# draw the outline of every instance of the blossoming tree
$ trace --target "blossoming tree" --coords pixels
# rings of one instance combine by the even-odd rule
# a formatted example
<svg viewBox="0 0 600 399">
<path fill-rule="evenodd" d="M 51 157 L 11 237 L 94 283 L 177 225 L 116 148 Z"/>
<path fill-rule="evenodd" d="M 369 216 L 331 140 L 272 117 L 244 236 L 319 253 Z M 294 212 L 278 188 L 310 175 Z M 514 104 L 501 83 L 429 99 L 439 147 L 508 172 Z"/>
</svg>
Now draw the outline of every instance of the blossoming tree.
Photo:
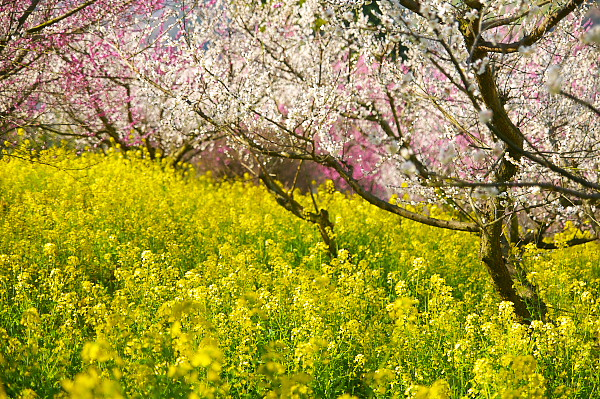
<svg viewBox="0 0 600 399">
<path fill-rule="evenodd" d="M 241 161 L 256 173 L 289 211 L 318 225 L 333 254 L 335 246 L 327 213 L 323 209 L 310 212 L 273 181 L 265 166 L 274 159 L 291 159 L 320 166 L 322 172 L 336 177 L 369 202 L 394 214 L 436 227 L 476 233 L 481 239 L 480 255 L 502 300 L 513 302 L 516 316 L 523 322 L 545 317 L 546 310 L 532 279 L 528 279 L 513 249 L 529 244 L 546 249 L 559 245 L 547 238 L 571 221 L 581 231 L 560 245 L 574 245 L 598 238 L 599 156 L 598 44 L 600 31 L 585 21 L 589 6 L 582 0 L 541 1 L 513 0 L 494 1 L 382 0 L 373 3 L 307 0 L 263 1 L 212 0 L 191 2 L 171 2 L 144 22 L 119 30 L 99 29 L 88 33 L 88 40 L 111 57 L 104 70 L 110 76 L 99 84 L 98 74 L 88 73 L 80 95 L 83 103 L 99 104 L 98 94 L 115 87 L 129 99 L 140 99 L 126 105 L 105 101 L 81 122 L 96 118 L 100 124 L 90 130 L 121 126 L 115 130 L 139 129 L 132 141 L 150 139 L 172 125 L 161 141 L 186 142 L 192 148 L 211 138 L 224 136 L 226 147 L 238 150 Z M 56 114 L 73 120 L 78 113 L 64 109 Z M 148 120 L 156 120 L 156 129 L 139 128 Z M 432 211 L 431 204 L 444 204 L 444 213 Z M 81 46 L 78 53 L 94 58 Z M 160 119 L 143 117 L 153 111 Z M 66 66 L 73 66 L 71 59 L 63 57 Z"/>
<path fill-rule="evenodd" d="M 546 249 L 557 245 L 543 238 L 570 219 L 589 234 L 573 236 L 567 246 L 597 238 L 599 186 L 598 29 L 585 24 L 585 1 L 401 1 L 377 1 L 367 10 L 361 2 L 278 1 L 244 2 L 217 0 L 172 8 L 162 16 L 177 23 L 177 35 L 162 35 L 153 42 L 165 48 L 176 48 L 186 64 L 186 84 L 173 84 L 182 77 L 177 73 L 154 74 L 152 52 L 136 52 L 120 47 L 121 55 L 144 82 L 147 89 L 178 101 L 177 112 L 194 112 L 212 129 L 226 133 L 231 146 L 238 146 L 257 168 L 269 158 L 289 158 L 315 163 L 336 174 L 357 193 L 376 206 L 406 218 L 437 227 L 477 233 L 481 240 L 481 257 L 501 298 L 512 302 L 521 322 L 544 316 L 546 310 L 531 280 L 527 280 L 511 248 L 530 243 Z M 290 195 L 273 184 L 266 172 L 258 173 L 286 207 L 301 217 L 306 214 Z M 420 206 L 443 201 L 447 206 L 443 217 Z M 312 217 L 326 231 L 326 214 L 315 213 Z"/>
<path fill-rule="evenodd" d="M 131 27 L 139 16 L 148 14 L 161 6 L 162 0 L 143 1 L 137 0 L 30 0 L 26 1 L 0 1 L 0 136 L 3 140 L 19 128 L 34 127 L 47 127 L 45 117 L 61 104 L 57 97 L 67 97 L 70 102 L 78 102 L 75 93 L 82 88 L 82 61 L 73 50 L 73 46 L 90 44 L 82 41 L 86 33 L 95 30 L 118 29 L 122 30 Z M 87 53 L 94 52 L 94 46 L 90 46 Z M 67 68 L 61 60 L 69 61 Z"/>
</svg>

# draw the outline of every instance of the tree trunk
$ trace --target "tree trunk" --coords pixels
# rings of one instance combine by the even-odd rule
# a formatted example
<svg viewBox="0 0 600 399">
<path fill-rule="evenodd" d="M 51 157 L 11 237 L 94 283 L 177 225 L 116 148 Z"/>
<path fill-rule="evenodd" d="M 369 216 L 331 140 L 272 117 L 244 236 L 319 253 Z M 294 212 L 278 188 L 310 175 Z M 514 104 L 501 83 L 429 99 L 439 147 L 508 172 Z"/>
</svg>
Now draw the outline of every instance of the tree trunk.
<svg viewBox="0 0 600 399">
<path fill-rule="evenodd" d="M 515 228 L 511 221 L 512 217 L 507 218 L 505 204 L 497 197 L 490 201 L 488 211 L 484 213 L 488 224 L 481 231 L 481 242 L 480 255 L 487 268 L 496 289 L 502 299 L 513 303 L 515 315 L 522 324 L 529 324 L 534 318 L 528 306 L 527 299 L 520 295 L 514 284 L 517 278 L 521 277 L 528 297 L 539 306 L 540 312 L 536 312 L 535 319 L 543 318 L 545 311 L 545 306 L 539 297 L 534 286 L 528 283 L 522 272 L 517 260 L 510 258 L 510 241 L 503 235 L 503 224 L 508 221 L 508 231 Z M 518 162 L 521 156 L 519 150 L 523 150 L 524 136 L 517 126 L 511 120 L 504 107 L 504 102 L 497 87 L 495 74 L 491 63 L 486 66 L 484 71 L 476 76 L 481 95 L 486 107 L 493 112 L 492 119 L 487 125 L 495 139 L 504 143 L 506 154 L 503 154 L 495 171 L 495 181 L 500 184 L 510 181 L 516 175 L 518 168 Z M 475 46 L 479 36 L 478 19 L 461 27 L 467 47 L 473 50 L 473 60 L 483 60 L 489 55 L 486 51 Z M 507 188 L 501 186 L 498 187 L 502 193 Z M 517 261 L 511 265 L 511 260 Z"/>
<path fill-rule="evenodd" d="M 527 271 L 521 262 L 522 250 L 512 246 L 512 240 L 507 239 L 503 236 L 501 239 L 502 252 L 510 274 L 514 282 L 521 283 L 517 292 L 521 298 L 525 301 L 529 308 L 530 312 L 533 312 L 533 318 L 546 321 L 547 307 L 543 299 L 539 296 L 539 292 L 537 286 L 527 279 Z"/>
<path fill-rule="evenodd" d="M 502 223 L 499 221 L 493 224 L 482 232 L 481 237 L 480 255 L 493 281 L 496 290 L 504 301 L 511 301 L 514 305 L 514 312 L 519 322 L 525 324 L 530 324 L 533 317 L 524 299 L 517 292 L 514 285 L 514 281 L 509 270 L 507 259 L 504 257 L 501 238 L 502 232 Z"/>
<path fill-rule="evenodd" d="M 505 213 L 505 207 L 499 198 L 490 200 L 490 208 L 487 213 L 488 218 L 491 222 L 486 228 L 482 230 L 481 239 L 480 255 L 487 268 L 496 289 L 502 299 L 513 303 L 515 315 L 521 323 L 530 324 L 531 320 L 545 320 L 547 308 L 544 302 L 540 297 L 536 286 L 527 280 L 526 272 L 516 257 L 512 253 L 510 237 L 507 239 L 503 231 L 504 220 L 508 222 L 508 235 L 517 228 L 513 225 L 516 220 L 512 217 L 506 218 Z M 522 288 L 520 293 L 515 286 L 516 281 L 520 283 Z"/>
</svg>

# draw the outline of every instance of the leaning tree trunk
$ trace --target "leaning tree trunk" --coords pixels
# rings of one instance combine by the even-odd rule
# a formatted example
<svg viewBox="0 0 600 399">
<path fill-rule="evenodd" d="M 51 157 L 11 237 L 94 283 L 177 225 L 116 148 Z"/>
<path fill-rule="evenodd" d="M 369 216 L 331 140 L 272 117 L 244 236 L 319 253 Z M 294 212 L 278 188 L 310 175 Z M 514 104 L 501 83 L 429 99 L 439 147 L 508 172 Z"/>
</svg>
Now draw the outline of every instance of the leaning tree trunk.
<svg viewBox="0 0 600 399">
<path fill-rule="evenodd" d="M 510 242 L 503 237 L 503 223 L 506 219 L 505 210 L 499 198 L 490 201 L 490 208 L 487 213 L 488 218 L 491 222 L 481 233 L 480 255 L 492 279 L 495 289 L 503 300 L 512 302 L 514 306 L 514 311 L 517 318 L 522 324 L 528 324 L 535 319 L 545 320 L 547 307 L 539 295 L 537 287 L 527 281 L 523 268 L 518 264 L 514 263 L 519 261 L 510 256 L 511 251 Z M 515 284 L 520 282 L 523 288 L 520 294 Z"/>
<path fill-rule="evenodd" d="M 482 260 L 486 266 L 497 292 L 504 301 L 511 301 L 514 305 L 514 310 L 515 314 L 521 323 L 529 324 L 533 317 L 524 300 L 516 291 L 514 281 L 503 253 L 501 240 L 502 232 L 502 222 L 496 218 L 497 210 L 490 210 L 490 216 L 496 221 L 481 233 L 480 255 Z"/>
</svg>

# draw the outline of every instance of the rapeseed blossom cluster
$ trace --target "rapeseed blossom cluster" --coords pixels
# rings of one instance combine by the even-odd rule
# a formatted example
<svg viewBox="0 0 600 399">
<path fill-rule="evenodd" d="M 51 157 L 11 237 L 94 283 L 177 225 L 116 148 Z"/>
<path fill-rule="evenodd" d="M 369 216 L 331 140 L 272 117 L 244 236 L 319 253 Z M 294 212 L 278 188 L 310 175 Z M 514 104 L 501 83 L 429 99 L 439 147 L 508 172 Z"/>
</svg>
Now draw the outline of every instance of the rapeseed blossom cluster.
<svg viewBox="0 0 600 399">
<path fill-rule="evenodd" d="M 216 182 L 209 176 L 196 176 L 191 168 L 173 171 L 168 161 L 150 162 L 143 155 L 112 151 L 106 156 L 55 149 L 39 153 L 37 164 L 5 157 L 0 165 L 0 277 L 0 397 L 112 398 L 135 397 L 397 398 L 493 398 L 542 397 L 587 398 L 600 388 L 600 252 L 596 244 L 547 252 L 526 248 L 522 257 L 549 306 L 549 320 L 526 327 L 516 322 L 510 303 L 499 301 L 477 257 L 477 236 L 432 229 L 379 211 L 360 199 L 337 192 L 331 184 L 320 188 L 314 198 L 330 211 L 339 248 L 337 258 L 331 258 L 316 228 L 286 213 L 263 189 L 245 181 Z M 294 197 L 310 206 L 312 199 L 297 192 Z M 429 210 L 442 218 L 441 209 Z"/>
</svg>

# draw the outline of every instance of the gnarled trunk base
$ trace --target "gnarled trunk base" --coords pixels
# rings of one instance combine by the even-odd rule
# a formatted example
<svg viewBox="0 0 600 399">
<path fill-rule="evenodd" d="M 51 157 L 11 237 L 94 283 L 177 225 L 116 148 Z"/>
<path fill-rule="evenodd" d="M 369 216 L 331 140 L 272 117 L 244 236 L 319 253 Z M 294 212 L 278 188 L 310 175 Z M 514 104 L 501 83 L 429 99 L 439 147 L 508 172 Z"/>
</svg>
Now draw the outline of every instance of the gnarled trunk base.
<svg viewBox="0 0 600 399">
<path fill-rule="evenodd" d="M 532 319 L 532 315 L 523 299 L 518 294 L 514 286 L 514 282 L 512 278 L 502 253 L 500 238 L 500 234 L 494 234 L 494 231 L 490 231 L 491 234 L 482 233 L 481 240 L 480 255 L 482 260 L 486 266 L 494 284 L 496 290 L 504 301 L 511 301 L 514 305 L 514 310 L 515 314 L 521 323 L 529 325 Z M 489 230 L 495 230 L 494 228 Z"/>
<path fill-rule="evenodd" d="M 511 263 L 508 254 L 510 250 L 508 242 L 503 242 L 501 227 L 500 223 L 495 223 L 481 235 L 480 257 L 486 266 L 494 284 L 495 289 L 503 300 L 512 302 L 514 305 L 514 311 L 516 316 L 520 323 L 526 324 L 530 324 L 532 320 L 544 320 L 546 315 L 547 308 L 545 304 L 538 294 L 536 287 L 525 279 L 526 277 L 520 265 Z M 520 295 L 515 286 L 517 281 L 523 285 L 524 289 L 524 295 Z M 536 309 L 535 313 L 531 312 Z"/>
</svg>

